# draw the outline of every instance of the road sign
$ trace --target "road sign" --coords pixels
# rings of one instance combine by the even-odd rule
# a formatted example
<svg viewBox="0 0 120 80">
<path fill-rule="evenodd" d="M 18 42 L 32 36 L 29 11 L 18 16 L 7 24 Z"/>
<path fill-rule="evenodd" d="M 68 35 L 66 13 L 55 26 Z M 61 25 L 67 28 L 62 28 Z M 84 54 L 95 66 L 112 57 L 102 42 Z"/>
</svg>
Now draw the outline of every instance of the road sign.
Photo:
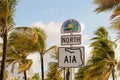
<svg viewBox="0 0 120 80">
<path fill-rule="evenodd" d="M 68 19 L 70 20 L 65 21 L 62 26 L 61 29 L 61 33 L 76 33 L 80 32 L 81 29 L 79 28 L 81 28 L 79 22 L 73 19 Z"/>
<path fill-rule="evenodd" d="M 62 35 L 61 38 L 61 45 L 80 45 L 81 43 L 81 35 L 79 34 L 77 35 Z"/>
<path fill-rule="evenodd" d="M 69 67 L 74 68 L 72 67 L 76 68 L 84 66 L 84 60 L 85 62 L 84 57 L 85 53 L 84 52 L 84 47 L 59 47 L 58 54 L 59 52 L 59 60 L 58 58 L 59 62 L 59 67 L 67 67 L 67 68 Z"/>
</svg>

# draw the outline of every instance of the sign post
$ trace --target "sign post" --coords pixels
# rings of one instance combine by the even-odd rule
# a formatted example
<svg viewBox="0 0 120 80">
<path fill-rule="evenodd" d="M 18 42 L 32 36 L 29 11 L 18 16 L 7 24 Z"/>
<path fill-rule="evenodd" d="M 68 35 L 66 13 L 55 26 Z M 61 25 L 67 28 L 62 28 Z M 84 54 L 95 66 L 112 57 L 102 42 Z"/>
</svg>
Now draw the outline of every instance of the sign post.
<svg viewBox="0 0 120 80">
<path fill-rule="evenodd" d="M 67 33 L 65 34 L 70 33 L 70 35 L 62 35 L 61 38 L 61 44 L 62 46 L 66 45 L 70 45 L 70 47 L 59 47 L 58 54 L 59 52 L 59 57 L 58 61 L 59 63 L 59 67 L 63 68 L 67 68 L 66 77 L 66 78 L 63 79 L 65 80 L 74 80 L 73 76 L 74 77 L 73 69 L 71 68 L 76 68 L 83 67 L 84 65 L 85 60 L 84 57 L 85 56 L 84 47 L 80 46 L 81 47 L 76 46 L 78 47 L 73 47 L 73 45 L 80 45 L 81 43 L 81 35 L 79 34 L 72 34 L 75 33 L 80 33 L 81 29 L 81 27 L 78 21 L 77 21 L 73 19 L 68 19 L 70 20 L 65 21 L 62 26 L 61 28 L 61 32 L 62 34 Z"/>
</svg>

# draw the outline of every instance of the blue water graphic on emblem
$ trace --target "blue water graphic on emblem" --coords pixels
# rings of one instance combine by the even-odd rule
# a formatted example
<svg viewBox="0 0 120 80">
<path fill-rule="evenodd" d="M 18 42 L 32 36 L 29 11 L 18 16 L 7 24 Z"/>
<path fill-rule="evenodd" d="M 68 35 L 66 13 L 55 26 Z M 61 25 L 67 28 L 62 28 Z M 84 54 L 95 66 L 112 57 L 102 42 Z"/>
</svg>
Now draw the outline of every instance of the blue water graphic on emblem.
<svg viewBox="0 0 120 80">
<path fill-rule="evenodd" d="M 69 30 L 71 31 L 78 30 L 78 24 L 74 22 L 67 22 L 64 26 L 64 30 L 68 31 L 66 30 L 70 31 Z"/>
</svg>

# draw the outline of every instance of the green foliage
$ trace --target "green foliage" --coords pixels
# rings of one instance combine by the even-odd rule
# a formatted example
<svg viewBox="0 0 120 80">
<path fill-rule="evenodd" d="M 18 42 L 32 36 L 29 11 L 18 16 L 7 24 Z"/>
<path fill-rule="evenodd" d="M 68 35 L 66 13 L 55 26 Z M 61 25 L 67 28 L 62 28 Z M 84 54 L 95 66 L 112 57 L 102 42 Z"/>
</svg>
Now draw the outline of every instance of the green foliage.
<svg viewBox="0 0 120 80">
<path fill-rule="evenodd" d="M 115 30 L 120 31 L 120 17 L 118 17 L 114 20 L 113 20 L 111 24 L 111 28 Z M 118 14 L 118 16 L 119 16 L 119 15 Z"/>
<path fill-rule="evenodd" d="M 84 69 L 82 68 L 81 67 L 75 75 L 75 80 L 83 80 L 84 76 Z"/>
<path fill-rule="evenodd" d="M 31 66 L 33 62 L 31 62 L 33 61 L 29 59 L 25 59 L 24 61 L 23 59 L 22 65 L 19 66 L 19 73 L 20 73 L 26 70 L 30 70 L 29 69 Z"/>
<path fill-rule="evenodd" d="M 120 0 L 94 0 L 94 2 L 93 3 L 98 5 L 96 9 L 95 8 L 95 12 L 99 13 L 102 12 L 107 11 L 111 11 L 112 9 L 112 14 L 110 18 L 111 18 L 112 22 L 110 27 L 114 29 L 115 30 L 120 31 Z"/>
<path fill-rule="evenodd" d="M 14 78 L 13 80 L 20 80 L 18 78 Z"/>
<path fill-rule="evenodd" d="M 57 61 L 58 57 L 58 53 L 57 52 L 51 55 L 51 59 L 52 57 L 54 60 L 54 61 L 49 63 L 48 73 L 47 74 L 47 78 L 44 80 L 63 80 L 62 73 L 63 69 L 62 68 L 58 68 L 58 62 Z"/>
<path fill-rule="evenodd" d="M 41 61 L 41 68 L 42 66 L 41 70 L 42 80 L 44 80 L 44 64 L 43 66 L 44 62 L 44 58 L 43 60 L 45 54 L 49 51 L 52 50 L 52 51 L 56 50 L 56 46 L 52 46 L 48 49 L 46 49 L 46 45 L 47 47 L 46 42 L 47 37 L 44 31 L 44 30 L 41 29 L 37 27 L 35 27 L 33 28 L 38 36 L 38 40 L 37 43 L 36 48 L 40 55 Z"/>
<path fill-rule="evenodd" d="M 39 74 L 40 73 L 35 73 L 31 80 L 41 80 Z"/>
<path fill-rule="evenodd" d="M 35 27 L 33 28 L 37 35 L 38 35 L 38 39 L 36 47 L 37 45 L 38 49 L 39 53 L 40 51 L 40 55 L 44 55 L 45 54 L 46 46 L 46 41 L 47 37 L 45 33 L 42 29 Z"/>
<path fill-rule="evenodd" d="M 6 50 L 7 40 L 7 36 L 8 30 L 10 30 L 12 26 L 13 28 L 14 22 L 14 15 L 13 17 L 14 14 L 17 2 L 17 0 L 1 0 L 0 3 L 0 37 L 3 38 L 3 52 L 2 56 L 1 71 L 1 75 L 0 76 L 1 80 L 3 80 L 5 78 L 5 74 L 4 76 L 6 65 L 5 66 L 6 61 Z"/>
<path fill-rule="evenodd" d="M 46 38 L 47 38 L 45 33 L 42 29 L 34 27 L 35 28 L 25 27 L 18 27 L 13 29 L 12 29 L 10 33 L 9 34 L 8 38 L 7 53 L 7 57 L 8 61 L 7 59 L 8 64 L 9 64 L 13 63 L 11 64 L 19 63 L 20 67 L 19 65 L 19 73 L 23 72 L 24 70 L 28 70 L 32 64 L 32 61 L 31 61 L 27 59 L 26 59 L 29 54 L 35 52 L 39 52 L 42 58 L 45 56 L 43 55 L 49 51 L 53 51 L 52 52 L 56 51 L 57 47 L 58 46 L 53 45 L 55 46 L 52 46 L 48 49 L 46 49 Z M 43 66 L 42 64 L 41 66 Z M 42 75 L 44 75 L 43 73 Z"/>
<path fill-rule="evenodd" d="M 12 63 L 14 65 L 15 63 L 19 63 L 20 67 L 19 65 L 19 73 L 24 72 L 26 70 L 28 70 L 31 66 L 32 65 L 32 61 L 30 59 L 26 59 L 27 57 L 30 53 L 30 52 L 34 52 L 36 50 L 33 50 L 36 42 L 37 37 L 35 33 L 34 33 L 32 28 L 26 27 L 18 27 L 14 29 L 10 32 L 8 40 L 7 51 L 7 63 L 10 64 Z"/>
<path fill-rule="evenodd" d="M 38 39 L 38 37 L 34 30 L 32 28 L 26 27 L 19 27 L 14 29 L 10 32 L 10 34 L 8 40 L 8 46 L 12 46 L 14 50 L 15 49 L 18 53 L 22 54 L 21 53 L 22 50 L 22 53 L 26 54 L 27 57 L 28 54 L 27 53 L 33 52 L 37 50 L 35 49 L 36 47 L 36 43 Z"/>
<path fill-rule="evenodd" d="M 12 27 L 13 27 L 14 23 L 14 14 L 16 7 L 16 3 L 17 5 L 18 0 L 1 0 L 0 3 L 0 33 L 2 38 L 3 36 L 3 30 L 5 27 L 9 29 Z"/>
<path fill-rule="evenodd" d="M 95 32 L 94 35 L 96 36 L 91 39 L 92 40 L 94 41 L 91 43 L 90 47 L 92 47 L 91 54 L 92 55 L 89 60 L 86 66 L 80 69 L 79 70 L 77 74 L 76 75 L 76 80 L 80 80 L 78 79 L 85 80 L 108 80 L 109 76 L 112 74 L 115 67 L 116 62 L 115 58 L 115 54 L 114 50 L 116 45 L 115 44 L 115 43 L 110 40 L 108 34 L 107 30 L 103 27 L 99 27 Z"/>
<path fill-rule="evenodd" d="M 120 3 L 120 1 L 118 0 L 94 0 L 93 4 L 94 3 L 98 5 L 98 6 L 95 11 L 99 13 L 100 12 L 106 11 L 109 10 L 115 9 L 117 5 L 118 6 Z"/>
</svg>

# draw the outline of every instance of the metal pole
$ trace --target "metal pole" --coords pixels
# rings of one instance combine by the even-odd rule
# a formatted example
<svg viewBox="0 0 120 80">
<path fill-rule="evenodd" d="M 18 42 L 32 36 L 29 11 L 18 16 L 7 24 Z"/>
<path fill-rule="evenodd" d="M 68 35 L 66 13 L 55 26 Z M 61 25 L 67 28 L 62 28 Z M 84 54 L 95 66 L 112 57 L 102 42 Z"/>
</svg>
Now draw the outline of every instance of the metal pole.
<svg viewBox="0 0 120 80">
<path fill-rule="evenodd" d="M 66 75 L 66 80 L 69 80 L 70 72 L 68 67 Z"/>
<path fill-rule="evenodd" d="M 67 71 L 66 76 L 66 80 L 69 80 L 71 74 L 72 75 L 71 71 L 70 73 L 70 68 L 68 68 Z M 70 45 L 71 49 L 73 46 L 74 45 Z M 73 35 L 73 33 L 70 33 L 70 35 Z"/>
<path fill-rule="evenodd" d="M 66 69 L 64 67 L 64 80 L 66 80 Z"/>
</svg>

